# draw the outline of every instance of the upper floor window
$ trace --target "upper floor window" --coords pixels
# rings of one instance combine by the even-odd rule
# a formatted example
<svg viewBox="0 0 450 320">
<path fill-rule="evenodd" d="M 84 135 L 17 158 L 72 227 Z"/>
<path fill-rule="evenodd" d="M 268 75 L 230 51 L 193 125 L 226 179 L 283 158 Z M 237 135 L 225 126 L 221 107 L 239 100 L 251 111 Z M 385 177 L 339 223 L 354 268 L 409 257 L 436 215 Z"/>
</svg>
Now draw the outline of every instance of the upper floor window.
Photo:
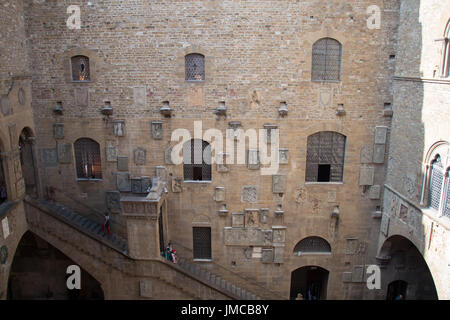
<svg viewBox="0 0 450 320">
<path fill-rule="evenodd" d="M 450 218 L 450 186 L 449 179 L 448 179 L 450 172 L 450 168 L 447 172 L 446 176 L 447 178 L 447 183 L 446 190 L 444 198 L 445 200 L 443 208 L 443 214 L 448 217 Z"/>
<path fill-rule="evenodd" d="M 78 179 L 102 179 L 102 170 L 100 152 L 100 148 L 99 144 L 95 141 L 91 139 L 87 138 L 80 138 L 74 143 L 76 165 L 77 175 Z"/>
<path fill-rule="evenodd" d="M 72 80 L 75 81 L 90 81 L 90 75 L 89 58 L 85 56 L 81 55 L 78 55 L 71 58 L 72 74 Z"/>
<path fill-rule="evenodd" d="M 201 54 L 196 53 L 192 53 L 185 56 L 185 79 L 188 81 L 204 81 L 205 79 L 205 56 Z"/>
<path fill-rule="evenodd" d="M 204 141 L 197 139 L 192 139 L 184 144 L 183 148 L 184 180 L 187 181 L 211 181 L 211 149 L 210 144 Z"/>
<path fill-rule="evenodd" d="M 307 253 L 311 254 L 312 253 L 316 254 L 331 253 L 331 247 L 329 243 L 324 239 L 320 237 L 314 236 L 310 237 L 308 237 L 302 240 L 295 246 L 294 251 L 295 254 L 299 255 Z"/>
<path fill-rule="evenodd" d="M 429 206 L 434 209 L 438 211 L 440 207 L 441 198 L 442 192 L 442 188 L 444 180 L 443 168 L 440 155 L 437 155 L 431 166 L 431 171 L 429 189 Z"/>
<path fill-rule="evenodd" d="M 306 182 L 341 182 L 343 179 L 343 173 L 346 137 L 340 133 L 328 131 L 324 131 L 310 135 L 307 139 L 307 150 L 306 173 Z"/>
<path fill-rule="evenodd" d="M 442 66 L 441 73 L 442 77 L 449 77 L 450 75 L 450 24 L 450 20 L 449 20 L 446 27 L 444 34 L 443 45 Z"/>
<path fill-rule="evenodd" d="M 331 38 L 322 38 L 315 42 L 312 49 L 312 81 L 340 81 L 340 75 L 342 52 L 342 47 L 340 43 L 336 40 Z"/>
</svg>

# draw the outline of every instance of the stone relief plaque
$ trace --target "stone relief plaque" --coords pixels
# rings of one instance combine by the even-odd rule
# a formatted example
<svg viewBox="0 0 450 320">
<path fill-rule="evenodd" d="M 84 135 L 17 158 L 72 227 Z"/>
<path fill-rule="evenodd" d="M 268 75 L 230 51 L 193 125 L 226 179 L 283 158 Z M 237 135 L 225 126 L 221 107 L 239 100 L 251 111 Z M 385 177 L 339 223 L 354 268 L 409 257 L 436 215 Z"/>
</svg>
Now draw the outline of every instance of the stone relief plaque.
<svg viewBox="0 0 450 320">
<path fill-rule="evenodd" d="M 119 191 L 124 192 L 131 192 L 131 185 L 130 176 L 128 172 L 117 172 L 117 187 Z"/>
<path fill-rule="evenodd" d="M 172 179 L 172 192 L 174 193 L 178 193 L 182 192 L 182 178 L 178 177 L 176 177 Z"/>
<path fill-rule="evenodd" d="M 386 144 L 387 134 L 388 128 L 384 126 L 377 126 L 375 129 L 374 139 L 374 143 L 377 144 Z"/>
<path fill-rule="evenodd" d="M 262 263 L 272 263 L 273 261 L 273 249 L 271 248 L 269 249 L 262 249 L 261 260 Z"/>
<path fill-rule="evenodd" d="M 2 219 L 2 226 L 3 238 L 6 239 L 10 234 L 10 229 L 8 219 L 8 217 L 4 217 L 6 218 Z"/>
<path fill-rule="evenodd" d="M 289 150 L 285 148 L 280 148 L 279 151 L 279 164 L 288 164 L 289 160 Z"/>
<path fill-rule="evenodd" d="M 285 241 L 285 236 L 286 228 L 282 227 L 272 227 L 273 235 L 273 242 L 276 243 L 284 243 Z"/>
<path fill-rule="evenodd" d="M 274 255 L 273 262 L 276 263 L 283 263 L 284 259 L 284 247 L 282 246 L 276 246 L 278 247 L 274 247 Z"/>
<path fill-rule="evenodd" d="M 256 186 L 243 186 L 242 189 L 241 197 L 241 201 L 244 202 L 257 203 L 258 199 L 258 187 Z"/>
<path fill-rule="evenodd" d="M 172 152 L 173 148 L 169 145 L 164 151 L 164 154 L 165 164 L 169 164 L 171 165 L 173 164 L 172 157 Z"/>
<path fill-rule="evenodd" d="M 372 167 L 362 167 L 360 168 L 359 185 L 362 186 L 369 186 L 373 185 L 374 181 L 374 168 Z"/>
<path fill-rule="evenodd" d="M 125 136 L 125 120 L 116 120 L 114 121 L 113 122 L 113 134 L 118 137 L 122 137 Z"/>
<path fill-rule="evenodd" d="M 257 209 L 246 209 L 245 212 L 245 227 L 251 228 L 256 227 L 258 227 L 259 215 L 259 210 Z"/>
<path fill-rule="evenodd" d="M 64 164 L 70 164 L 72 161 L 72 145 L 70 144 L 62 144 L 58 143 L 57 145 L 58 159 L 59 163 Z"/>
<path fill-rule="evenodd" d="M 116 162 L 117 160 L 117 148 L 113 145 L 112 141 L 109 141 L 108 144 L 105 149 L 106 153 L 106 161 L 111 162 Z"/>
<path fill-rule="evenodd" d="M 135 165 L 145 165 L 146 159 L 146 150 L 144 149 L 145 148 L 139 147 L 134 150 L 134 161 Z"/>
<path fill-rule="evenodd" d="M 374 145 L 373 156 L 373 162 L 379 164 L 384 163 L 385 157 L 385 144 L 376 144 Z"/>
<path fill-rule="evenodd" d="M 284 193 L 286 188 L 286 176 L 284 175 L 273 175 L 272 178 L 272 192 L 275 193 Z"/>
<path fill-rule="evenodd" d="M 231 217 L 232 221 L 231 225 L 232 225 L 233 228 L 237 227 L 239 228 L 244 227 L 244 214 L 242 213 L 232 213 Z"/>
<path fill-rule="evenodd" d="M 332 105 L 333 97 L 333 89 L 327 88 L 320 88 L 318 93 L 319 105 L 321 107 L 329 107 Z"/>
<path fill-rule="evenodd" d="M 120 171 L 128 171 L 128 157 L 124 156 L 118 156 L 117 159 L 117 170 Z"/>
<path fill-rule="evenodd" d="M 106 202 L 107 208 L 110 209 L 116 210 L 121 208 L 120 203 L 120 192 L 118 191 L 107 191 L 105 192 Z"/>
<path fill-rule="evenodd" d="M 57 152 L 56 148 L 43 148 L 45 149 L 40 149 L 41 157 L 41 162 L 44 167 L 48 167 L 57 166 L 58 160 L 57 156 Z"/>
<path fill-rule="evenodd" d="M 134 101 L 134 105 L 135 107 L 144 108 L 146 107 L 146 86 L 140 86 L 138 87 L 134 87 L 133 89 Z"/>
<path fill-rule="evenodd" d="M 262 224 L 266 224 L 268 223 L 269 215 L 269 209 L 267 208 L 261 208 L 259 212 L 259 222 Z"/>
<path fill-rule="evenodd" d="M 373 149 L 372 145 L 365 145 L 361 148 L 360 155 L 360 163 L 365 164 L 367 164 L 372 163 L 373 155 Z"/>
<path fill-rule="evenodd" d="M 376 200 L 380 199 L 381 193 L 381 186 L 379 185 L 374 185 L 370 187 L 369 192 L 369 199 Z"/>
<path fill-rule="evenodd" d="M 75 88 L 74 91 L 75 100 L 75 104 L 80 107 L 88 107 L 89 103 L 89 93 L 88 88 Z"/>
<path fill-rule="evenodd" d="M 151 186 L 151 178 L 147 176 L 143 176 L 142 178 L 141 176 L 141 192 L 146 193 L 150 192 Z"/>
<path fill-rule="evenodd" d="M 140 177 L 138 178 L 131 178 L 131 192 L 134 193 L 140 193 L 142 192 L 141 188 L 142 184 L 141 182 L 141 178 Z"/>
<path fill-rule="evenodd" d="M 56 139 L 63 139 L 64 137 L 64 124 L 62 123 L 55 123 L 53 126 L 53 130 L 55 140 Z"/>
<path fill-rule="evenodd" d="M 216 187 L 215 189 L 215 193 L 214 200 L 217 202 L 221 202 L 225 201 L 225 188 L 223 187 Z"/>
<path fill-rule="evenodd" d="M 162 122 L 160 121 L 152 121 L 151 124 L 151 130 L 152 138 L 158 140 L 162 139 L 163 134 L 162 129 Z"/>
</svg>

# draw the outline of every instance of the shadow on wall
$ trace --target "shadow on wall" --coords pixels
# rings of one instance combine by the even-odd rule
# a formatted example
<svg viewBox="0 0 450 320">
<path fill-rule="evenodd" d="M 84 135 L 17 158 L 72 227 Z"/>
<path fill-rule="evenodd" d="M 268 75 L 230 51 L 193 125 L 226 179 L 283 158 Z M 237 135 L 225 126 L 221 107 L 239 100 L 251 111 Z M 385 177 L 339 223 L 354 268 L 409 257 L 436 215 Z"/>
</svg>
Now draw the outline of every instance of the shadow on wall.
<svg viewBox="0 0 450 320">
<path fill-rule="evenodd" d="M 104 300 L 104 294 L 100 283 L 85 271 L 81 268 L 81 290 L 68 290 L 66 283 L 69 275 L 66 272 L 68 266 L 77 264 L 54 247 L 29 231 L 22 237 L 13 260 L 8 283 L 8 300 Z"/>
</svg>

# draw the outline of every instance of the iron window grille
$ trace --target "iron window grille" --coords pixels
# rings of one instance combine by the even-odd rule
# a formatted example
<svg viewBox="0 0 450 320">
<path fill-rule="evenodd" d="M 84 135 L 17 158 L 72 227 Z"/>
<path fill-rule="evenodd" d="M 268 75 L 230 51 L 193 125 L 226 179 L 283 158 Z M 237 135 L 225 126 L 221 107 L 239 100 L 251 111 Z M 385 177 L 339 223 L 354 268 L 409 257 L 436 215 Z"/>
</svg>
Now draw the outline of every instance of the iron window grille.
<svg viewBox="0 0 450 320">
<path fill-rule="evenodd" d="M 193 259 L 211 259 L 211 227 L 193 227 Z"/>
<path fill-rule="evenodd" d="M 72 77 L 73 81 L 90 81 L 90 73 L 89 58 L 85 56 L 79 55 L 71 58 L 72 72 Z"/>
<path fill-rule="evenodd" d="M 197 139 L 192 139 L 184 144 L 183 149 L 183 158 L 184 180 L 187 181 L 211 181 L 211 149 L 210 144 L 204 141 Z"/>
<path fill-rule="evenodd" d="M 432 164 L 431 169 L 430 183 L 429 192 L 429 203 L 430 207 L 438 211 L 440 206 L 441 193 L 443 182 L 444 175 L 443 174 L 443 169 L 440 156 L 438 155 Z"/>
<path fill-rule="evenodd" d="M 189 54 L 185 56 L 185 79 L 188 81 L 204 81 L 205 79 L 205 59 L 204 55 L 195 53 L 191 54 Z"/>
<path fill-rule="evenodd" d="M 294 251 L 296 253 L 329 253 L 331 252 L 331 248 L 328 242 L 324 239 L 320 237 L 318 237 L 312 236 L 314 237 L 309 237 L 302 240 L 295 246 Z"/>
<path fill-rule="evenodd" d="M 100 148 L 98 143 L 91 139 L 87 138 L 81 138 L 76 141 L 74 145 L 77 175 L 78 179 L 102 179 L 102 172 L 100 152 Z"/>
<path fill-rule="evenodd" d="M 345 150 L 346 137 L 340 133 L 327 131 L 323 131 L 309 136 L 307 139 L 307 151 L 306 174 L 306 182 L 342 182 L 343 177 Z"/>
<path fill-rule="evenodd" d="M 445 204 L 443 210 L 443 214 L 448 217 L 450 218 L 450 182 L 448 178 L 450 173 L 450 171 L 448 171 L 446 177 L 447 175 L 447 184 L 445 198 Z"/>
<path fill-rule="evenodd" d="M 342 54 L 342 46 L 337 40 L 329 38 L 323 38 L 314 43 L 312 50 L 312 81 L 340 81 L 340 74 Z"/>
</svg>

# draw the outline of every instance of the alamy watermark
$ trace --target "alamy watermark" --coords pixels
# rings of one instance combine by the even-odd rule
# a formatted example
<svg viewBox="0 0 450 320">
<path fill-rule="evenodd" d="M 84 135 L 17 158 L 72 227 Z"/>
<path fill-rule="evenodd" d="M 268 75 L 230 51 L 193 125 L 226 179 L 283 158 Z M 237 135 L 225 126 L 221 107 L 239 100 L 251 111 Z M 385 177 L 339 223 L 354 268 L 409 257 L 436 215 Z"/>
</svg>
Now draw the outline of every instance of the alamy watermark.
<svg viewBox="0 0 450 320">
<path fill-rule="evenodd" d="M 71 265 L 67 267 L 66 272 L 69 276 L 67 279 L 66 283 L 67 289 L 71 290 L 75 289 L 80 290 L 81 288 L 81 270 L 79 266 L 77 265 Z"/>
</svg>

